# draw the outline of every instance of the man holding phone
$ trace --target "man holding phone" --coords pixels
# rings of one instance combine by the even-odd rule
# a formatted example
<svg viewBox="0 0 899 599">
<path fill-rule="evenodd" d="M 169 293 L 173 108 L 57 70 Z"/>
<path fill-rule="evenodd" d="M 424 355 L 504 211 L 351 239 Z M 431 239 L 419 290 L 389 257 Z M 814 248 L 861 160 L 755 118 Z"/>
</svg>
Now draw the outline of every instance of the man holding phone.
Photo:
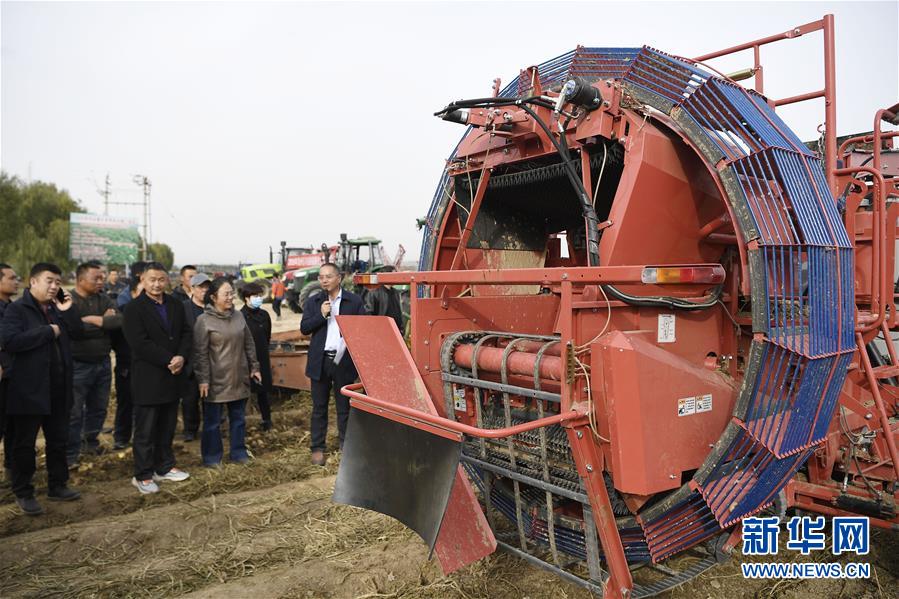
<svg viewBox="0 0 899 599">
<path fill-rule="evenodd" d="M 72 405 L 73 369 L 69 338 L 73 332 L 80 332 L 83 326 L 71 297 L 61 286 L 61 270 L 54 264 L 38 263 L 30 271 L 30 285 L 21 298 L 8 307 L 0 324 L 0 338 L 3 349 L 13 357 L 8 390 L 7 413 L 12 425 L 12 488 L 17 503 L 25 514 L 34 516 L 44 512 L 34 496 L 33 476 L 36 469 L 35 444 L 39 428 L 43 430 L 46 443 L 46 459 L 48 475 L 48 499 L 60 501 L 78 500 L 80 494 L 68 487 L 68 472 L 66 454 L 69 414 Z"/>
</svg>

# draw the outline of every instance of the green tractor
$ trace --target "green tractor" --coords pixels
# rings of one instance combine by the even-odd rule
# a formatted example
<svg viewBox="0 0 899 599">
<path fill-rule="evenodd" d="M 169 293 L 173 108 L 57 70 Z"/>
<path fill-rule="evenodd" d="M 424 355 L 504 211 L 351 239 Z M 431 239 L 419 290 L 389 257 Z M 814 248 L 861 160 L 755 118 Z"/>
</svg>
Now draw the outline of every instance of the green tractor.
<svg viewBox="0 0 899 599">
<path fill-rule="evenodd" d="M 364 294 L 364 290 L 355 288 L 351 275 L 358 273 L 376 273 L 387 266 L 385 253 L 381 245 L 381 240 L 371 236 L 349 239 L 346 234 L 341 234 L 339 245 L 332 247 L 327 261 L 335 264 L 344 276 L 343 284 L 344 288 Z M 287 272 L 287 287 L 286 300 L 290 308 L 296 312 L 301 312 L 304 304 L 309 297 L 322 291 L 317 278 L 320 265 L 311 267 Z M 402 247 L 396 261 L 401 260 L 404 251 Z"/>
<path fill-rule="evenodd" d="M 271 280 L 273 276 L 282 274 L 283 268 L 281 264 L 271 263 L 265 264 L 255 264 L 243 266 L 239 268 L 240 278 L 239 285 L 246 283 L 255 282 L 263 287 L 265 299 L 270 296 Z"/>
</svg>

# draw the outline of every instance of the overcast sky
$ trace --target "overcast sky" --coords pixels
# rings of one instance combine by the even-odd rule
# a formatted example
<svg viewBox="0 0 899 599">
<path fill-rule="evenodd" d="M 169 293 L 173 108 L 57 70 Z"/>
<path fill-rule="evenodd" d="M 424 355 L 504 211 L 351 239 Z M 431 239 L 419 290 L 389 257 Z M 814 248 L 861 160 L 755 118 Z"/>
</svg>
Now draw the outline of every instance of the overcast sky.
<svg viewBox="0 0 899 599">
<path fill-rule="evenodd" d="M 152 181 L 152 240 L 171 244 L 177 262 L 267 262 L 269 246 L 335 243 L 340 233 L 380 236 L 392 255 L 400 242 L 416 260 L 421 242 L 414 220 L 426 213 L 444 161 L 464 129 L 431 116 L 453 98 L 488 96 L 494 76 L 507 81 L 525 67 L 582 46 L 652 46 L 681 56 L 693 56 L 786 30 L 833 12 L 836 22 L 839 134 L 870 130 L 875 109 L 897 102 L 897 2 L 875 3 L 725 3 L 510 3 L 30 3 L 2 2 L 2 61 L 0 109 L 0 163 L 5 171 L 21 178 L 57 183 L 92 212 L 103 213 L 97 188 L 109 172 L 115 201 L 134 201 L 141 197 L 131 175 L 144 174 Z M 763 49 L 767 95 L 781 97 L 823 88 L 820 32 Z M 821 100 L 785 110 L 782 115 L 803 139 L 812 139 L 824 113 Z M 751 52 L 736 59 L 711 63 L 725 73 L 751 66 Z M 111 215 L 137 215 L 131 207 L 112 207 Z"/>
</svg>

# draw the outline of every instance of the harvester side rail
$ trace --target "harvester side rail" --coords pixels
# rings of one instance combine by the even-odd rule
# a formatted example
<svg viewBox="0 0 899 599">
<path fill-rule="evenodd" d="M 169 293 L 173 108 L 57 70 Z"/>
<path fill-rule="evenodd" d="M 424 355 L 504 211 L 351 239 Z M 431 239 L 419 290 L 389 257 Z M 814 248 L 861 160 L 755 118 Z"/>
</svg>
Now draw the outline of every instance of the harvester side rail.
<svg viewBox="0 0 899 599">
<path fill-rule="evenodd" d="M 856 330 L 865 333 L 877 329 L 886 317 L 887 305 L 892 303 L 892 293 L 893 287 L 889 282 L 889 276 L 886 270 L 886 245 L 883 240 L 887 226 L 886 217 L 886 183 L 882 173 L 872 167 L 864 166 L 856 166 L 835 170 L 835 174 L 840 176 L 864 173 L 872 177 L 873 185 L 872 208 L 873 208 L 872 223 L 873 232 L 872 239 L 872 283 L 871 302 L 874 313 L 867 317 L 861 315 Z"/>
<path fill-rule="evenodd" d="M 558 284 L 565 282 L 588 284 L 643 284 L 643 273 L 645 268 L 697 268 L 722 269 L 719 263 L 699 263 L 697 264 L 667 264 L 572 267 L 510 269 L 496 270 L 492 269 L 445 271 L 416 271 L 379 273 L 375 275 L 355 275 L 354 282 L 365 285 L 370 284 L 468 284 L 472 285 L 515 284 Z M 708 287 L 709 283 L 693 283 L 683 282 L 679 285 L 704 285 Z"/>
<path fill-rule="evenodd" d="M 838 155 L 842 157 L 846 155 L 846 151 L 849 146 L 855 144 L 863 144 L 874 143 L 877 136 L 876 133 L 856 136 L 845 140 L 839 147 Z M 880 131 L 880 144 L 884 140 L 899 136 L 899 131 Z"/>
<path fill-rule="evenodd" d="M 823 97 L 825 101 L 824 135 L 825 141 L 825 175 L 832 194 L 837 195 L 837 178 L 835 174 L 837 154 L 836 126 L 836 84 L 834 18 L 832 14 L 827 14 L 820 20 L 800 25 L 783 32 L 696 57 L 691 60 L 698 63 L 752 49 L 754 62 L 752 72 L 756 78 L 754 88 L 760 95 L 764 93 L 763 73 L 764 69 L 761 63 L 760 48 L 765 45 L 799 37 L 819 30 L 823 33 L 824 67 L 824 89 L 818 90 L 771 101 L 772 106 L 781 106 Z"/>
<path fill-rule="evenodd" d="M 359 382 L 342 388 L 340 392 L 351 399 L 351 405 L 369 412 L 390 418 L 391 414 L 410 419 L 454 433 L 480 438 L 488 438 L 499 439 L 552 425 L 579 420 L 587 418 L 584 409 L 574 408 L 569 411 L 513 426 L 497 429 L 488 429 L 475 427 L 379 399 L 371 397 L 359 392 L 364 386 Z"/>
</svg>

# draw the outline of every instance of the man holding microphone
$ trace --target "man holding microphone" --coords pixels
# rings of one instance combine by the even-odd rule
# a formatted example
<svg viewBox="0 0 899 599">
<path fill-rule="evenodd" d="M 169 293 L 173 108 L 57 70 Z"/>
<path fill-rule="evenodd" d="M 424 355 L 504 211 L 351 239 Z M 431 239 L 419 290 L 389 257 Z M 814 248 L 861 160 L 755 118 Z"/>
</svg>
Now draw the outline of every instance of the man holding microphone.
<svg viewBox="0 0 899 599">
<path fill-rule="evenodd" d="M 314 465 L 324 465 L 326 460 L 325 452 L 330 398 L 333 389 L 337 413 L 339 438 L 342 449 L 350 408 L 349 399 L 340 392 L 340 388 L 355 381 L 357 373 L 335 318 L 336 315 L 365 315 L 362 299 L 357 295 L 342 288 L 342 274 L 333 263 L 325 263 L 320 269 L 318 278 L 323 291 L 308 298 L 304 306 L 301 323 L 301 333 L 311 336 L 306 369 L 306 375 L 310 378 L 313 408 L 311 423 L 311 460 Z"/>
</svg>

